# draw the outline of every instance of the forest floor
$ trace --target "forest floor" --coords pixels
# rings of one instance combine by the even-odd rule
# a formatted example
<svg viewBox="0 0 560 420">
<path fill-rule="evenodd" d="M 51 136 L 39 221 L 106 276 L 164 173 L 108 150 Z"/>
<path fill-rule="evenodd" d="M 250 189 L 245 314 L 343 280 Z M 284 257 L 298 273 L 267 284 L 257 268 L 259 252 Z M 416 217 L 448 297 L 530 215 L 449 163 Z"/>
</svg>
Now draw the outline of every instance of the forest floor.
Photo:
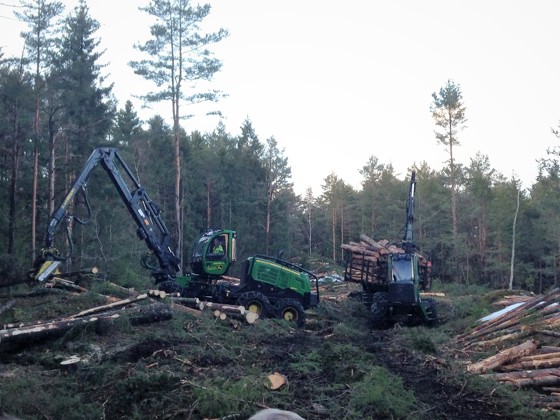
<svg viewBox="0 0 560 420">
<path fill-rule="evenodd" d="M 0 412 L 22 419 L 245 419 L 262 409 L 270 407 L 293 411 L 307 419 L 558 419 L 558 411 L 533 408 L 534 392 L 497 383 L 466 372 L 467 357 L 455 344 L 454 338 L 472 321 L 474 301 L 480 303 L 481 296 L 448 296 L 439 299 L 441 323 L 434 327 L 396 327 L 384 330 L 372 329 L 366 309 L 357 297 L 355 284 L 332 283 L 322 286 L 323 298 L 317 309 L 309 312 L 305 325 L 300 328 L 281 320 L 261 318 L 251 325 L 238 320 L 216 318 L 211 311 L 198 311 L 150 298 L 133 303 L 128 308 L 157 307 L 159 315 L 149 319 L 129 309 L 114 310 L 108 317 L 98 316 L 95 321 L 71 326 L 62 333 L 44 334 L 38 339 L 0 339 Z M 81 293 L 55 289 L 43 294 L 30 285 L 0 289 L 0 307 L 10 302 L 10 309 L 0 314 L 0 334 L 25 324 L 64 318 L 107 302 L 107 296 L 124 300 L 147 292 L 112 288 L 100 281 Z M 270 376 L 283 378 L 279 385 Z"/>
</svg>

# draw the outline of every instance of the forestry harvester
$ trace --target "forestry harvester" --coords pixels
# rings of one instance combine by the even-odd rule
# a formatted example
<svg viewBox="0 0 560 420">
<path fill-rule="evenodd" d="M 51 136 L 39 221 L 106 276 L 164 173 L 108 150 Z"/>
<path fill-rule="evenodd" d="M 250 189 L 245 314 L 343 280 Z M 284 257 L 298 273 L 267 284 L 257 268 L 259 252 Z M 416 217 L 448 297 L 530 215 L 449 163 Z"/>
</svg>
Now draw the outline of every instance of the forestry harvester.
<svg viewBox="0 0 560 420">
<path fill-rule="evenodd" d="M 264 316 L 273 316 L 301 324 L 305 319 L 305 310 L 317 305 L 319 301 L 318 276 L 284 260 L 262 255 L 258 255 L 248 258 L 244 263 L 243 275 L 239 282 L 228 282 L 226 276 L 232 263 L 237 260 L 236 243 L 236 232 L 228 229 L 210 230 L 197 239 L 193 245 L 189 273 L 180 274 L 180 260 L 170 248 L 170 234 L 162 218 L 160 209 L 150 198 L 145 190 L 139 183 L 116 149 L 107 147 L 94 150 L 60 206 L 53 213 L 47 228 L 45 245 L 35 263 L 31 275 L 36 280 L 43 281 L 60 273 L 60 265 L 66 258 L 53 245 L 55 235 L 63 220 L 67 220 L 69 228 L 67 232 L 68 241 L 71 245 L 71 222 L 81 222 L 79 218 L 66 214 L 79 191 L 84 195 L 87 211 L 91 213 L 86 193 L 87 182 L 93 170 L 100 164 L 107 173 L 130 214 L 136 223 L 138 239 L 145 241 L 150 252 L 141 260 L 143 267 L 150 269 L 153 280 L 160 290 L 168 292 L 178 292 L 185 297 L 192 297 L 224 303 L 241 305 Z"/>
<path fill-rule="evenodd" d="M 416 247 L 413 241 L 413 229 L 415 193 L 416 185 L 415 172 L 413 171 L 411 177 L 409 193 L 406 208 L 406 216 L 405 233 L 400 247 L 387 241 L 375 242 L 362 235 L 362 246 L 343 246 L 343 248 L 352 251 L 346 260 L 345 275 L 345 281 L 359 282 L 362 286 L 362 300 L 370 312 L 374 326 L 380 328 L 396 323 L 400 323 L 408 325 L 422 323 L 429 325 L 435 324 L 437 317 L 437 305 L 435 300 L 431 298 L 421 298 L 420 290 L 428 290 L 430 286 L 430 275 L 431 263 L 422 256 L 416 252 Z"/>
</svg>

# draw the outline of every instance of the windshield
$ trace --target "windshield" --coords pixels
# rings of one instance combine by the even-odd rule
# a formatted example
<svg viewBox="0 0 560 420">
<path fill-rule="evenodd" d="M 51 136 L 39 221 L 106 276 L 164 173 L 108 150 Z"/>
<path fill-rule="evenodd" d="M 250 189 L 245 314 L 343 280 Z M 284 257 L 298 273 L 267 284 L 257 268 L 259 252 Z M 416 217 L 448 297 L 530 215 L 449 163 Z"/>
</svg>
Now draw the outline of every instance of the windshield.
<svg viewBox="0 0 560 420">
<path fill-rule="evenodd" d="M 194 245 L 192 255 L 194 257 L 202 257 L 205 247 L 208 242 L 211 238 L 211 236 L 205 235 L 204 234 Z"/>
<path fill-rule="evenodd" d="M 393 260 L 392 271 L 392 277 L 393 281 L 413 281 L 413 268 L 412 259 L 404 259 L 402 260 Z"/>
</svg>

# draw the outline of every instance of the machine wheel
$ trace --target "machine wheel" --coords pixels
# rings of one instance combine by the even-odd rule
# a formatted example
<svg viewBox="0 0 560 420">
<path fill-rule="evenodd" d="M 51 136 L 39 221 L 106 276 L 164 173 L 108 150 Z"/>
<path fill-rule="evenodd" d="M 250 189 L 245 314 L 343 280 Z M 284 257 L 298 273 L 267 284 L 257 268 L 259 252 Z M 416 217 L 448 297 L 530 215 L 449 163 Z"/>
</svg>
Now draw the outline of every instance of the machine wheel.
<svg viewBox="0 0 560 420">
<path fill-rule="evenodd" d="M 373 294 L 370 292 L 365 290 L 361 292 L 361 297 L 363 304 L 367 307 L 365 308 L 370 309 L 373 302 Z"/>
<path fill-rule="evenodd" d="M 249 311 L 257 313 L 261 317 L 265 317 L 269 315 L 271 311 L 270 310 L 271 305 L 267 297 L 264 294 L 254 291 L 242 293 L 237 300 L 237 304 L 245 307 Z"/>
<path fill-rule="evenodd" d="M 433 326 L 433 325 L 437 324 L 438 319 L 437 312 L 437 302 L 432 298 L 427 298 L 422 301 L 425 302 L 425 309 L 427 317 L 427 321 L 429 325 Z"/>
<path fill-rule="evenodd" d="M 285 298 L 278 301 L 275 306 L 275 314 L 277 318 L 282 319 L 289 322 L 295 322 L 299 326 L 304 325 L 306 317 L 305 311 L 301 303 L 294 299 Z"/>
<path fill-rule="evenodd" d="M 384 292 L 378 292 L 373 295 L 372 300 L 371 311 L 373 324 L 375 328 L 383 328 L 387 326 L 389 321 L 389 316 L 388 294 Z"/>
</svg>

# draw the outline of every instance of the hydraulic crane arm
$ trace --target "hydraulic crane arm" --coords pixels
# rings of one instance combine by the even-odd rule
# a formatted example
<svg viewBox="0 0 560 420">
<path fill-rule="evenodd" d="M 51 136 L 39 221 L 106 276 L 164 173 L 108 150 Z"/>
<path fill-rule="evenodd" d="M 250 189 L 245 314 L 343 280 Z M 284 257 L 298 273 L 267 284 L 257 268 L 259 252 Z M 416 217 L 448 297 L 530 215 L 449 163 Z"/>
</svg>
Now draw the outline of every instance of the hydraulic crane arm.
<svg viewBox="0 0 560 420">
<path fill-rule="evenodd" d="M 88 159 L 59 208 L 54 211 L 46 232 L 45 247 L 41 254 L 44 261 L 52 261 L 57 259 L 58 251 L 52 247 L 55 235 L 71 204 L 78 191 L 85 189 L 88 180 L 95 167 L 100 164 L 107 173 L 137 226 L 137 234 L 140 239 L 145 241 L 149 249 L 154 254 L 158 261 L 160 269 L 152 273 L 157 283 L 169 278 L 173 278 L 180 269 L 179 264 L 179 258 L 175 256 L 170 247 L 170 234 L 160 215 L 160 209 L 149 197 L 147 193 L 137 180 L 116 149 L 107 147 L 95 149 Z M 43 281 L 47 276 L 38 277 L 43 272 L 40 268 L 35 277 Z M 128 179 L 128 184 L 124 179 L 119 168 L 123 169 Z"/>
<path fill-rule="evenodd" d="M 415 171 L 412 171 L 411 176 L 408 199 L 406 205 L 406 216 L 405 233 L 403 239 L 403 247 L 406 253 L 413 253 L 415 246 L 413 240 L 413 230 L 414 214 L 415 194 L 416 184 L 415 175 Z"/>
</svg>

